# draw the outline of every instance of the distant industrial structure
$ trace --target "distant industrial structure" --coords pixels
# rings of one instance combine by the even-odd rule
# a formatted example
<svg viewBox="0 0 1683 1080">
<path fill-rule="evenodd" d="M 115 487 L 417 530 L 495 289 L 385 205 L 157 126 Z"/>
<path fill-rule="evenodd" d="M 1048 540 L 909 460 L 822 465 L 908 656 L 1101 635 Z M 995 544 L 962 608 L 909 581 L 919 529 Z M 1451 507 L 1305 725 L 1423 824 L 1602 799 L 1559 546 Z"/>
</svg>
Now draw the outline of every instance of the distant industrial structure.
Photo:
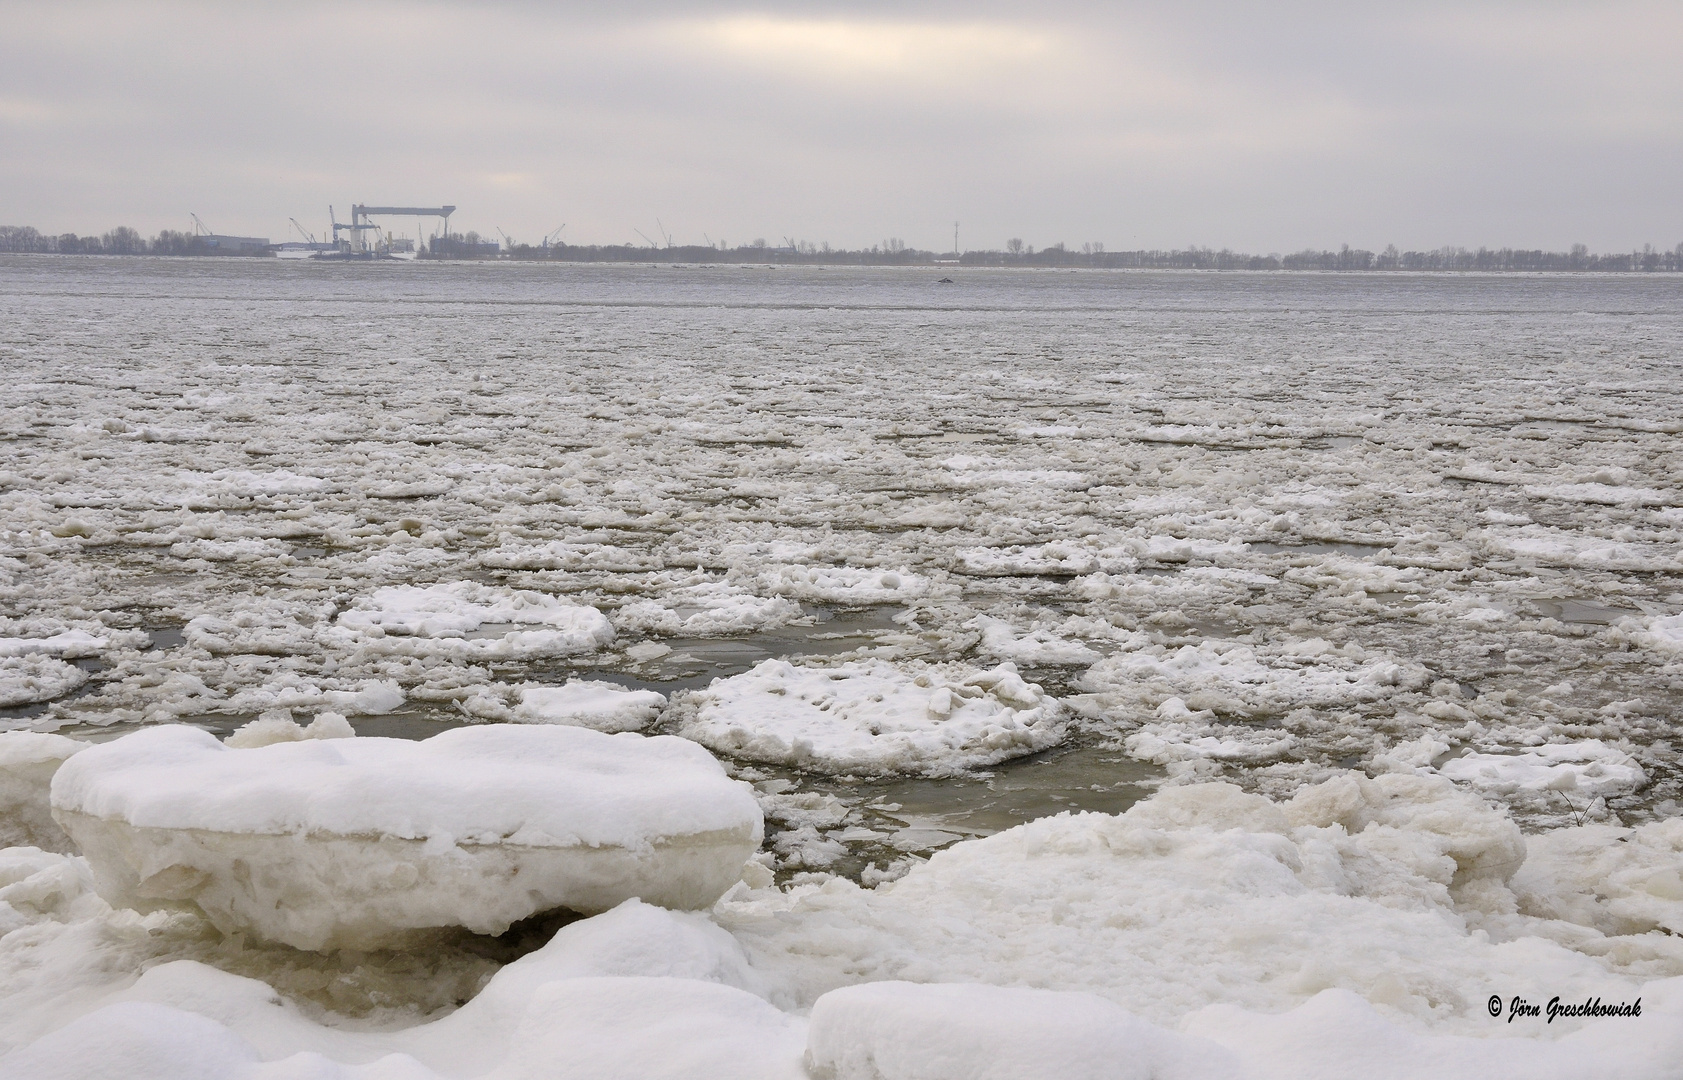
<svg viewBox="0 0 1683 1080">
<path fill-rule="evenodd" d="M 353 204 L 350 223 L 338 223 L 333 207 L 329 206 L 332 235 L 331 250 L 317 252 L 314 257 L 320 259 L 369 259 L 390 258 L 417 253 L 413 239 L 395 239 L 370 219 L 375 217 L 404 216 L 423 218 L 438 217 L 442 222 L 442 233 L 448 236 L 448 220 L 456 206 L 422 207 L 377 206 Z"/>
<path fill-rule="evenodd" d="M 264 255 L 270 246 L 269 238 L 229 236 L 212 234 L 203 234 L 199 238 L 213 254 L 252 255 Z"/>
<path fill-rule="evenodd" d="M 270 242 L 268 238 L 246 237 L 216 234 L 194 213 L 188 213 L 193 225 L 193 246 L 202 248 L 206 254 L 223 255 L 260 256 L 270 254 Z"/>
</svg>

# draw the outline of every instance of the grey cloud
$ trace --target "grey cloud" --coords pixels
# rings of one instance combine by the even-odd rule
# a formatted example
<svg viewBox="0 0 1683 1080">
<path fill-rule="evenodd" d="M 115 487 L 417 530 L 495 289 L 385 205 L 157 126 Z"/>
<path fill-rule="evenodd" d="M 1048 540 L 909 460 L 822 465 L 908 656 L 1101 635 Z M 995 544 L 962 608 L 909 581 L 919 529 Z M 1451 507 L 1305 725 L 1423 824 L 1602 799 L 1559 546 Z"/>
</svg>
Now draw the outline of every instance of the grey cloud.
<svg viewBox="0 0 1683 1080">
<path fill-rule="evenodd" d="M 1611 247 L 1683 239 L 1669 179 L 1683 162 L 1683 77 L 1669 58 L 1683 35 L 1683 14 L 1652 4 L 1049 4 L 671 4 L 393 3 L 363 5 L 6 4 L 0 78 L 0 219 L 56 230 L 180 227 L 192 209 L 223 230 L 281 236 L 289 215 L 320 222 L 330 201 L 454 201 L 460 225 L 533 237 L 567 220 L 574 241 L 623 242 L 659 218 L 683 240 L 794 236 L 852 246 L 896 235 L 922 247 L 949 244 L 952 219 L 963 220 L 966 245 L 1101 240 L 1113 247 L 1213 244 L 1267 251 L 1311 245 L 1571 244 Z"/>
</svg>

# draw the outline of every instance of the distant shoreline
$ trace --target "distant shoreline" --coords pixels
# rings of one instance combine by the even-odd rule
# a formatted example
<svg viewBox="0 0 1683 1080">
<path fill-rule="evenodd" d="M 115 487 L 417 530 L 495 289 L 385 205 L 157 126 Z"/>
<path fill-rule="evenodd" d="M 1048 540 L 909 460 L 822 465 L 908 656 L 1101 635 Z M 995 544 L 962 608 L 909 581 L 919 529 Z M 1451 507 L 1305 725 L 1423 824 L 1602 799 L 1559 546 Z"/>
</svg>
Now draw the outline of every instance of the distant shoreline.
<svg viewBox="0 0 1683 1080">
<path fill-rule="evenodd" d="M 1059 244 L 1037 250 L 1014 240 L 1015 250 L 973 250 L 955 254 L 912 249 L 892 240 L 868 249 L 846 250 L 803 242 L 775 248 L 762 242 L 730 248 L 694 245 L 658 247 L 628 245 L 515 245 L 489 252 L 475 233 L 432 242 L 433 250 L 418 252 L 417 261 L 533 262 L 730 265 L 891 266 L 1180 270 L 1373 272 L 1598 273 L 1666 273 L 1683 271 L 1683 243 L 1668 251 L 1645 245 L 1641 251 L 1593 253 L 1580 244 L 1563 253 L 1538 249 L 1445 247 L 1429 251 L 1398 251 L 1393 245 L 1378 253 L 1353 248 L 1260 255 L 1195 247 L 1171 250 L 1108 251 L 1094 244 L 1075 249 Z M 126 227 L 97 236 L 47 235 L 30 227 L 0 226 L 0 254 L 123 255 L 229 258 L 274 258 L 281 244 L 218 251 L 202 237 L 166 230 L 149 239 Z"/>
</svg>

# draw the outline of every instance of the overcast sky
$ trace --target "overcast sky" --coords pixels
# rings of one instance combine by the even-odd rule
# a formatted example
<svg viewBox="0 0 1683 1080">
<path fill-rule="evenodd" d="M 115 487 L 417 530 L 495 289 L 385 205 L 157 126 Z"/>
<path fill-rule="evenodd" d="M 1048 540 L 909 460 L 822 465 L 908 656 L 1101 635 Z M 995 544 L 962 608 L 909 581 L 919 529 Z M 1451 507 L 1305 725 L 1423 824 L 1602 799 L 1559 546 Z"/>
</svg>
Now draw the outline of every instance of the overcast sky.
<svg viewBox="0 0 1683 1080">
<path fill-rule="evenodd" d="M 0 3 L 0 222 L 57 231 L 186 228 L 192 210 L 219 232 L 284 237 L 289 215 L 322 232 L 330 203 L 455 203 L 454 227 L 531 241 L 564 223 L 571 243 L 638 242 L 661 222 L 677 243 L 801 239 L 852 247 L 898 237 L 917 247 L 950 250 L 955 219 L 964 249 L 1100 241 L 1112 250 L 1196 244 L 1259 252 L 1351 246 L 1675 246 L 1683 237 L 1683 2 L 1101 3 L 419 3 Z"/>
</svg>

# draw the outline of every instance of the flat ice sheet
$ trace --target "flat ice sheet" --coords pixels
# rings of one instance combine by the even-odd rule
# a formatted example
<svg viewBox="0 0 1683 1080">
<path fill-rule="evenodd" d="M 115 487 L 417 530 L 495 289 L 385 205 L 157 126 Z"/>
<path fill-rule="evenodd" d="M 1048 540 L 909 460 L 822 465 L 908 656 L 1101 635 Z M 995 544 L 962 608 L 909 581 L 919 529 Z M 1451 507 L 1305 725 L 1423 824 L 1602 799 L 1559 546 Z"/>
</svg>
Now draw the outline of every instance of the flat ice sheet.
<svg viewBox="0 0 1683 1080">
<path fill-rule="evenodd" d="M 739 828 L 759 815 L 752 799 L 702 747 L 669 736 L 609 735 L 570 726 L 488 725 L 449 730 L 424 741 L 362 738 L 285 742 L 247 750 L 232 750 L 201 729 L 184 726 L 147 728 L 79 754 L 53 778 L 53 807 L 145 828 L 265 834 L 370 835 L 465 844 L 510 843 L 531 846 L 611 845 L 636 849 L 657 838 Z"/>
</svg>

